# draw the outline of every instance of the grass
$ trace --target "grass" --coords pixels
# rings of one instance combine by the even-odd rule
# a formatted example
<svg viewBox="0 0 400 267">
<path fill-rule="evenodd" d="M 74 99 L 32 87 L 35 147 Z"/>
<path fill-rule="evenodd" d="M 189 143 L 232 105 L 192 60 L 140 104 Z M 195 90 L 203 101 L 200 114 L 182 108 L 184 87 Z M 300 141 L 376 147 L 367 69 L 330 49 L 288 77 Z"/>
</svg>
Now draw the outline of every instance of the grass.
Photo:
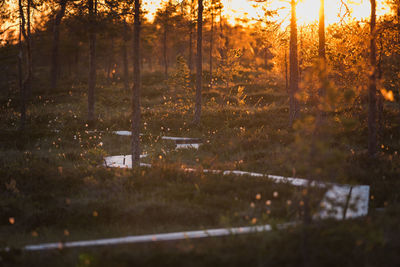
<svg viewBox="0 0 400 267">
<path fill-rule="evenodd" d="M 377 265 L 374 261 L 385 262 L 384 251 L 396 260 L 393 252 L 398 244 L 387 232 L 395 236 L 400 232 L 394 221 L 398 218 L 398 196 L 400 166 L 398 134 L 393 126 L 387 127 L 385 135 L 392 136 L 382 149 L 379 157 L 372 161 L 365 156 L 365 126 L 357 121 L 349 126 L 335 120 L 329 126 L 323 140 L 312 140 L 312 126 L 307 118 L 313 111 L 303 110 L 304 118 L 292 129 L 287 126 L 288 106 L 286 94 L 279 83 L 274 80 L 257 84 L 239 83 L 246 88 L 247 99 L 245 105 L 223 103 L 223 94 L 205 92 L 202 122 L 197 128 L 191 126 L 193 108 L 190 103 L 175 103 L 165 96 L 168 91 L 159 77 L 146 74 L 144 78 L 142 117 L 142 150 L 150 156 L 144 160 L 153 164 L 153 168 L 141 168 L 136 170 L 110 169 L 101 166 L 105 155 L 130 154 L 130 137 L 115 136 L 112 131 L 130 129 L 130 92 L 126 92 L 119 84 L 98 87 L 96 110 L 98 122 L 92 129 L 85 122 L 86 106 L 85 83 L 63 84 L 63 89 L 46 96 L 34 95 L 29 106 L 28 130 L 22 133 L 18 131 L 18 97 L 13 89 L 0 96 L 0 196 L 0 247 L 8 246 L 14 249 L 11 253 L 1 253 L 0 262 L 12 265 L 63 266 L 91 264 L 95 266 L 162 265 L 173 266 L 190 265 L 293 265 L 305 260 L 302 248 L 310 249 L 310 265 Z M 300 177 L 317 177 L 324 180 L 371 185 L 371 213 L 368 218 L 338 224 L 334 222 L 318 222 L 307 233 L 309 244 L 304 245 L 304 229 L 300 228 L 242 237 L 215 238 L 204 240 L 175 242 L 35 253 L 22 253 L 17 249 L 26 244 L 112 237 L 130 235 L 283 222 L 302 219 L 304 191 L 285 184 L 276 184 L 264 178 L 225 176 L 214 174 L 182 172 L 182 165 L 187 167 L 230 170 L 234 169 Z M 164 135 L 202 138 L 204 143 L 199 150 L 175 150 L 173 143 L 160 139 Z M 309 193 L 314 212 L 324 191 L 316 190 Z M 332 257 L 328 248 L 336 249 L 340 259 Z M 375 207 L 385 208 L 384 214 L 374 213 Z M 316 157 L 310 150 L 315 145 Z"/>
</svg>

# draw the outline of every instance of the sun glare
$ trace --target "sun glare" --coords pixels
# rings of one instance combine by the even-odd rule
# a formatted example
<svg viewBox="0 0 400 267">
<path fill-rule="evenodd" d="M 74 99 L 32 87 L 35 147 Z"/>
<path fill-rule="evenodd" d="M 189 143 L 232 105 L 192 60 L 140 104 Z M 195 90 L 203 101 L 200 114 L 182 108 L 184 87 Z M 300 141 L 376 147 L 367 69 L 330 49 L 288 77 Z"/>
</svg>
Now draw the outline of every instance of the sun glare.
<svg viewBox="0 0 400 267">
<path fill-rule="evenodd" d="M 231 25 L 241 24 L 246 25 L 252 24 L 261 20 L 265 20 L 262 6 L 269 10 L 277 10 L 278 14 L 269 19 L 275 21 L 280 24 L 283 29 L 289 25 L 290 19 L 290 5 L 289 0 L 265 0 L 264 2 L 253 0 L 221 0 L 224 7 L 222 14 Z M 370 0 L 362 0 L 344 1 L 349 3 L 345 7 L 340 0 L 325 0 L 325 21 L 327 25 L 349 19 L 354 19 L 359 20 L 364 19 L 368 19 L 370 15 Z M 317 21 L 319 14 L 320 0 L 298 0 L 297 9 L 297 21 L 299 26 L 306 25 Z M 143 9 L 147 12 L 146 16 L 151 22 L 153 19 L 157 10 L 162 7 L 162 3 L 170 0 L 143 0 Z M 382 15 L 389 12 L 390 8 L 386 5 L 384 0 L 377 0 L 377 16 Z M 0 30 L 8 27 L 11 22 L 6 22 L 0 25 Z M 12 6 L 16 4 L 10 0 L 5 1 Z M 350 12 L 350 17 L 343 17 Z M 183 0 L 172 0 L 177 3 Z M 220 18 L 217 16 L 216 21 Z"/>
<path fill-rule="evenodd" d="M 246 19 L 250 24 L 260 19 L 264 16 L 262 6 L 272 10 L 278 10 L 278 15 L 272 18 L 286 27 L 289 23 L 290 17 L 290 6 L 289 1 L 277 0 L 268 0 L 262 3 L 252 0 L 221 0 L 224 7 L 223 14 L 227 19 L 229 23 L 233 25 L 243 23 Z M 340 0 L 325 0 L 325 20 L 327 25 L 340 22 L 347 13 L 350 12 L 351 17 L 357 20 L 368 18 L 370 14 L 370 0 L 356 0 L 348 2 L 347 7 L 342 4 Z M 297 7 L 297 20 L 299 25 L 304 25 L 312 23 L 318 20 L 319 14 L 320 0 L 299 0 Z M 157 9 L 161 7 L 161 3 L 167 0 L 144 0 L 144 7 L 148 12 L 147 16 L 151 21 Z M 377 0 L 377 15 L 381 15 L 387 13 L 389 9 L 382 0 Z"/>
<path fill-rule="evenodd" d="M 326 24 L 338 23 L 342 20 L 346 20 L 346 15 L 350 15 L 353 19 L 359 20 L 369 18 L 370 14 L 370 0 L 360 0 L 350 1 L 347 6 L 343 5 L 341 1 L 338 0 L 330 1 L 325 0 L 325 18 Z M 297 14 L 298 24 L 301 25 L 308 24 L 317 21 L 319 16 L 320 0 L 303 0 L 298 3 L 297 10 Z M 388 12 L 388 8 L 382 2 L 378 0 L 377 3 L 377 14 L 381 15 Z"/>
</svg>

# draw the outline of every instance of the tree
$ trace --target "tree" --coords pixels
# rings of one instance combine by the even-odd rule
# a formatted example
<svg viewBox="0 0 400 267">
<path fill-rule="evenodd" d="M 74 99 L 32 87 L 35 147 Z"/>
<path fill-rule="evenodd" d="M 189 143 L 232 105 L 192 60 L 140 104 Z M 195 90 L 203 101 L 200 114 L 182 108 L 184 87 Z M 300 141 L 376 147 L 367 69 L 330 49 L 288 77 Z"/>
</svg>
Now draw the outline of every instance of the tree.
<svg viewBox="0 0 400 267">
<path fill-rule="evenodd" d="M 320 0 L 319 20 L 319 46 L 318 53 L 320 61 L 320 63 L 322 66 L 322 68 L 325 68 L 326 61 L 325 44 L 325 17 L 324 4 L 324 0 Z M 320 90 L 320 95 L 322 95 L 324 94 L 323 90 L 325 89 L 321 87 Z"/>
<path fill-rule="evenodd" d="M 95 119 L 94 116 L 95 109 L 94 105 L 95 103 L 95 96 L 96 74 L 96 30 L 95 32 L 96 24 L 97 4 L 97 0 L 88 0 L 89 20 L 89 68 L 88 91 L 88 123 L 93 124 Z"/>
<path fill-rule="evenodd" d="M 20 23 L 19 44 L 20 51 L 19 58 L 19 75 L 20 79 L 19 86 L 20 84 L 21 106 L 21 110 L 20 129 L 22 132 L 25 128 L 26 120 L 26 111 L 27 99 L 29 94 L 31 90 L 32 74 L 32 62 L 31 39 L 31 25 L 30 20 L 31 10 L 31 0 L 27 0 L 26 5 L 26 20 L 25 15 L 23 1 L 19 0 L 18 2 Z M 26 73 L 25 78 L 22 78 L 23 73 L 22 60 L 24 52 L 24 47 L 22 43 L 22 36 L 24 37 L 26 50 Z"/>
<path fill-rule="evenodd" d="M 324 86 L 325 80 L 326 62 L 325 43 L 325 17 L 324 4 L 324 0 L 320 0 L 319 20 L 318 41 L 318 46 L 319 68 L 320 68 L 319 75 L 319 84 L 320 86 L 318 91 L 319 99 L 321 99 L 325 94 L 325 90 Z M 322 112 L 320 109 L 320 107 L 322 103 L 319 102 L 322 100 L 318 100 L 320 101 L 317 101 L 317 110 L 318 108 L 317 120 L 316 131 L 319 131 L 318 127 L 319 128 L 322 121 Z"/>
<path fill-rule="evenodd" d="M 123 62 L 124 82 L 124 87 L 128 92 L 129 86 L 129 71 L 128 60 L 127 43 L 129 39 L 128 30 L 128 26 L 125 18 L 123 18 L 123 34 L 122 51 Z"/>
<path fill-rule="evenodd" d="M 132 8 L 132 0 L 106 0 L 106 4 L 108 8 L 108 12 L 109 22 L 106 24 L 110 24 L 110 29 L 107 30 L 112 33 L 117 37 L 121 37 L 121 47 L 122 59 L 123 81 L 125 90 L 129 91 L 129 74 L 128 53 L 127 49 L 128 41 L 130 40 L 129 35 L 129 26 L 127 20 L 130 17 Z M 108 58 L 107 67 L 107 78 L 110 78 L 111 69 L 114 65 L 113 50 Z M 110 36 L 111 42 L 111 51 L 113 49 L 114 40 L 114 36 L 112 35 Z M 122 35 L 118 36 L 118 31 L 122 26 Z"/>
<path fill-rule="evenodd" d="M 194 0 L 190 0 L 190 5 L 189 24 L 189 57 L 189 64 L 190 76 L 193 72 L 193 29 L 194 25 L 193 21 L 194 7 Z"/>
<path fill-rule="evenodd" d="M 210 87 L 212 86 L 213 76 L 212 74 L 213 70 L 213 54 L 214 34 L 214 20 L 216 13 L 219 9 L 222 9 L 222 3 L 219 1 L 221 0 L 211 0 L 209 7 L 210 16 L 211 16 L 210 36 L 210 40 L 209 57 L 209 63 L 210 83 Z"/>
<path fill-rule="evenodd" d="M 298 58 L 297 35 L 296 0 L 291 0 L 291 10 L 290 33 L 290 42 L 289 63 L 290 67 L 289 90 L 289 98 L 290 103 L 289 118 L 289 125 L 292 125 L 294 121 L 298 116 L 299 108 L 298 100 L 296 98 L 296 94 L 299 88 L 299 75 Z"/>
<path fill-rule="evenodd" d="M 52 45 L 51 66 L 50 78 L 51 84 L 51 89 L 53 90 L 57 88 L 57 82 L 59 66 L 59 55 L 58 57 L 59 46 L 60 24 L 63 17 L 65 13 L 66 5 L 68 0 L 59 0 L 59 9 L 56 13 L 54 20 L 53 27 L 53 41 Z"/>
<path fill-rule="evenodd" d="M 368 92 L 369 98 L 368 121 L 368 153 L 370 157 L 376 156 L 377 151 L 377 127 L 376 123 L 377 103 L 376 97 L 377 92 L 376 77 L 376 28 L 375 30 L 376 22 L 376 0 L 370 0 L 371 6 L 370 29 L 370 68 L 371 68 L 369 80 L 369 88 Z"/>
<path fill-rule="evenodd" d="M 133 78 L 132 97 L 131 101 L 132 105 L 132 138 L 131 142 L 132 162 L 132 167 L 136 166 L 140 166 L 140 122 L 141 118 L 140 101 L 141 82 L 140 57 L 140 0 L 134 0 L 134 23 L 133 46 L 133 61 L 134 69 Z"/>
<path fill-rule="evenodd" d="M 165 5 L 164 9 L 158 9 L 155 18 L 155 23 L 161 26 L 163 31 L 162 36 L 162 55 L 163 59 L 164 69 L 165 78 L 169 77 L 168 76 L 169 61 L 168 58 L 168 34 L 171 29 L 174 25 L 173 22 L 175 21 L 176 17 L 175 18 L 176 12 L 176 5 L 173 4 L 171 0 Z"/>
<path fill-rule="evenodd" d="M 200 122 L 202 103 L 201 105 L 202 89 L 202 34 L 203 12 L 203 0 L 198 0 L 198 7 L 197 30 L 197 49 L 196 72 L 196 85 L 195 108 L 193 124 L 197 126 Z"/>
</svg>

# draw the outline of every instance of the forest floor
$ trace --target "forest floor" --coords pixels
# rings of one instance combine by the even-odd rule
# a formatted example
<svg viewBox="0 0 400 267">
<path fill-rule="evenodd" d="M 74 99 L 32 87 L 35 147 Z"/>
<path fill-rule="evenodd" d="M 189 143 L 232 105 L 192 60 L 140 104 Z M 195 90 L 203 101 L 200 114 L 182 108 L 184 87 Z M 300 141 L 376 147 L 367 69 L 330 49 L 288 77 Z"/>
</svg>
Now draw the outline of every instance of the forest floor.
<svg viewBox="0 0 400 267">
<path fill-rule="evenodd" d="M 18 94 L 11 91 L 1 96 L 0 133 L 0 248 L 11 247 L 11 252 L 0 251 L 0 264 L 20 266 L 121 266 L 144 265 L 182 266 L 227 265 L 231 266 L 260 265 L 280 266 L 284 265 L 337 266 L 395 266 L 400 260 L 397 252 L 400 247 L 400 207 L 398 203 L 400 183 L 399 133 L 396 123 L 385 129 L 386 143 L 382 144 L 379 158 L 369 160 L 365 153 L 366 129 L 361 118 L 329 132 L 323 141 L 311 139 L 307 116 L 312 114 L 306 105 L 303 109 L 304 119 L 293 128 L 288 128 L 288 106 L 287 95 L 280 83 L 271 79 L 255 84 L 237 83 L 222 97 L 218 88 L 205 90 L 202 123 L 196 127 L 192 126 L 192 105 L 164 85 L 162 79 L 148 75 L 144 80 L 142 104 L 142 151 L 149 156 L 142 160 L 152 164 L 152 168 L 127 169 L 107 168 L 103 166 L 105 156 L 130 154 L 130 137 L 114 135 L 113 130 L 130 130 L 130 92 L 125 91 L 120 84 L 102 82 L 97 94 L 96 111 L 98 122 L 94 128 L 86 124 L 86 96 L 84 83 L 65 83 L 61 90 L 46 96 L 35 93 L 28 110 L 29 123 L 25 133 L 18 132 Z M 367 217 L 338 223 L 332 220 L 314 222 L 306 227 L 292 227 L 286 230 L 243 236 L 178 241 L 153 244 L 122 245 L 114 247 L 67 249 L 43 252 L 24 252 L 19 249 L 25 245 L 46 242 L 56 242 L 214 228 L 259 225 L 301 220 L 305 196 L 310 203 L 311 213 L 316 210 L 325 190 L 315 189 L 307 191 L 263 178 L 182 171 L 183 166 L 202 169 L 240 170 L 353 184 L 366 184 L 371 186 L 370 212 Z M 175 150 L 175 143 L 159 138 L 164 135 L 201 138 L 204 144 L 198 149 Z M 236 90 L 239 85 L 245 88 L 246 98 Z M 317 147 L 315 154 L 309 152 L 313 145 Z"/>
</svg>

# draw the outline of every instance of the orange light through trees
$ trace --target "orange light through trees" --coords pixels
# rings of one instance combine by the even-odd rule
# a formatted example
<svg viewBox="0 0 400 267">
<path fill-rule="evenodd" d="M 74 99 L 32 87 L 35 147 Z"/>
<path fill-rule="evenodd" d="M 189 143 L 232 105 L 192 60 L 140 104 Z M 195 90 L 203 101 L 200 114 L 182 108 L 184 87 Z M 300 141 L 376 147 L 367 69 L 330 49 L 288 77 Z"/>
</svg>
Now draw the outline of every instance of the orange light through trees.
<svg viewBox="0 0 400 267">
<path fill-rule="evenodd" d="M 221 0 L 224 7 L 223 12 L 223 16 L 227 18 L 228 22 L 233 25 L 239 23 L 243 19 L 248 19 L 250 24 L 252 20 L 261 19 L 264 15 L 261 7 L 263 6 L 270 10 L 278 10 L 278 15 L 272 18 L 286 27 L 289 23 L 289 14 L 290 10 L 288 1 L 280 0 L 268 0 L 261 2 L 263 0 Z M 345 14 L 350 11 L 351 18 L 358 20 L 369 17 L 370 13 L 370 2 L 367 0 L 343 0 L 344 3 L 347 3 L 347 7 L 343 5 L 341 0 L 329 0 L 325 2 L 325 13 L 326 24 L 330 24 L 340 22 Z M 312 23 L 318 20 L 320 0 L 299 0 L 297 7 L 298 24 L 301 25 Z M 161 7 L 163 2 L 168 0 L 144 0 L 143 8 L 148 12 L 147 16 L 151 21 L 157 9 Z M 384 0 L 377 0 L 377 15 L 381 15 L 387 13 L 390 9 L 385 5 Z M 180 0 L 174 0 L 173 2 L 180 2 Z"/>
</svg>

